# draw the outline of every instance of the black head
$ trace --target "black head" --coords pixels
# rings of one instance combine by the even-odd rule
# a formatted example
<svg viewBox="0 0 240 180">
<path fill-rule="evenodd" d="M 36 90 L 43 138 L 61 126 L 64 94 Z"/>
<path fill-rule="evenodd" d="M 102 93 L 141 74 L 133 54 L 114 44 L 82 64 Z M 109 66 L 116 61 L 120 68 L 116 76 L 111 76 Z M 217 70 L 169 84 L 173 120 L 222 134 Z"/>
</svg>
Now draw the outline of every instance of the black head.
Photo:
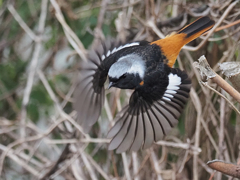
<svg viewBox="0 0 240 180">
<path fill-rule="evenodd" d="M 108 73 L 109 81 L 109 87 L 117 87 L 123 89 L 132 89 L 136 88 L 140 84 L 144 77 L 145 71 L 145 64 L 141 57 L 135 54 L 130 54 L 120 58 L 118 61 L 111 66 Z"/>
<path fill-rule="evenodd" d="M 133 74 L 126 73 L 124 74 L 118 78 L 113 78 L 109 77 L 109 88 L 111 87 L 115 87 L 123 89 L 135 89 L 141 82 L 142 81 L 138 74 Z"/>
</svg>

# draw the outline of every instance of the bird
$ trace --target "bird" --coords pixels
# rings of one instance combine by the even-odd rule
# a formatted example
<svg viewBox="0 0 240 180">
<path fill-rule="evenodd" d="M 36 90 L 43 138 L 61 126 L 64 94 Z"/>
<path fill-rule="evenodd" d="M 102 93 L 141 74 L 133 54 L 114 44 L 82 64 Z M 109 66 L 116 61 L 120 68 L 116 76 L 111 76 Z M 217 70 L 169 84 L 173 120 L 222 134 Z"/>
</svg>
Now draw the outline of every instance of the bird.
<svg viewBox="0 0 240 180">
<path fill-rule="evenodd" d="M 78 116 L 78 120 L 85 133 L 89 132 L 91 128 L 98 120 L 105 100 L 105 92 L 104 85 L 106 80 L 109 79 L 109 88 L 113 87 L 123 89 L 132 89 L 133 91 L 130 97 L 129 102 L 114 118 L 115 123 L 106 136 L 111 140 L 108 146 L 108 150 L 116 150 L 116 153 L 121 153 L 127 151 L 136 151 L 149 148 L 156 142 L 160 140 L 170 132 L 170 130 L 178 124 L 178 119 L 182 113 L 188 100 L 191 86 L 191 81 L 186 72 L 176 68 L 172 68 L 182 47 L 209 30 L 214 26 L 215 22 L 206 16 L 197 19 L 177 32 L 158 40 L 152 42 L 142 41 L 135 41 L 119 45 L 113 41 L 108 41 L 90 52 L 88 55 L 88 61 L 82 62 L 80 70 L 80 78 L 73 95 L 74 101 L 73 106 L 77 112 Z"/>
</svg>

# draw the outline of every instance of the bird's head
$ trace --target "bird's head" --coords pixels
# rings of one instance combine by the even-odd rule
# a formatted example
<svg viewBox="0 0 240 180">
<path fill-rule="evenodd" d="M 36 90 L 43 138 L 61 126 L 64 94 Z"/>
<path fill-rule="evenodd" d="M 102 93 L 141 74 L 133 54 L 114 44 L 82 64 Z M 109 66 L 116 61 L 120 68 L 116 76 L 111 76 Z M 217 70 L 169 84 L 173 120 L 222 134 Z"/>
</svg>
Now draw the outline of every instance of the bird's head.
<svg viewBox="0 0 240 180">
<path fill-rule="evenodd" d="M 145 64 L 141 57 L 135 54 L 131 54 L 122 57 L 115 63 L 111 66 L 108 73 L 109 81 L 109 88 L 111 87 L 115 87 L 123 89 L 134 89 L 138 86 L 143 84 L 143 80 L 145 72 Z"/>
</svg>

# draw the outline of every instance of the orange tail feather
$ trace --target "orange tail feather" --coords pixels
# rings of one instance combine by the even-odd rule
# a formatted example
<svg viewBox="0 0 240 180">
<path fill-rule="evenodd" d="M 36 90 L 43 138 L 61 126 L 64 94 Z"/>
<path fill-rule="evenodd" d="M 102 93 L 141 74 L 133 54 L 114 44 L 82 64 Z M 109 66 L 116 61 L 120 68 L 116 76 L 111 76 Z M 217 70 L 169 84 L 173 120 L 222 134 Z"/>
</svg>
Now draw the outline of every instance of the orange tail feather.
<svg viewBox="0 0 240 180">
<path fill-rule="evenodd" d="M 200 17 L 200 18 L 188 25 L 176 33 L 166 37 L 166 38 L 155 41 L 150 44 L 156 44 L 160 46 L 161 50 L 166 57 L 168 61 L 168 66 L 172 67 L 173 66 L 180 51 L 183 46 L 191 41 L 195 39 L 210 29 L 214 26 L 215 22 L 208 17 Z"/>
</svg>

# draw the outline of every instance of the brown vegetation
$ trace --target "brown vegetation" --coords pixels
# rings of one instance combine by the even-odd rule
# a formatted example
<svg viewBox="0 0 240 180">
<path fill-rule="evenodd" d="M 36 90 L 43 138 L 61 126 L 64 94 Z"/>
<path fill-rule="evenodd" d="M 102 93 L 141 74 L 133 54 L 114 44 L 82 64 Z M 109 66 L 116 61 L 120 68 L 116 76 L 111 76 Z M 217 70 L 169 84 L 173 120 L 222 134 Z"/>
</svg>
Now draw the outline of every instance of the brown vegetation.
<svg viewBox="0 0 240 180">
<path fill-rule="evenodd" d="M 240 129 L 239 98 L 232 96 L 223 89 L 222 82 L 229 83 L 227 78 L 220 72 L 218 63 L 233 61 L 239 61 L 240 48 L 239 43 L 239 26 L 240 8 L 238 1 L 209 0 L 201 1 L 193 1 L 175 0 L 171 1 L 155 0 L 104 0 L 100 1 L 76 0 L 66 1 L 62 0 L 22 1 L 0 1 L 0 57 L 0 176 L 4 179 L 51 179 L 58 177 L 65 179 L 132 179 L 136 180 L 143 179 L 232 179 L 231 175 L 238 178 L 239 172 L 221 171 L 229 176 L 213 170 L 214 166 L 208 167 L 207 162 L 216 159 L 234 164 L 218 163 L 225 169 L 234 167 L 239 171 L 240 157 Z M 106 102 L 99 122 L 94 126 L 89 135 L 82 132 L 82 128 L 76 121 L 76 113 L 72 107 L 72 94 L 76 86 L 77 78 L 77 66 L 80 61 L 86 61 L 87 47 L 94 46 L 96 39 L 103 39 L 109 36 L 125 41 L 134 40 L 142 40 L 153 41 L 181 28 L 198 17 L 207 15 L 217 22 L 212 30 L 184 47 L 179 56 L 175 66 L 187 71 L 193 82 L 189 100 L 184 113 L 179 120 L 179 125 L 163 140 L 158 142 L 150 149 L 137 152 L 128 152 L 120 154 L 107 150 L 109 139 L 105 139 L 107 132 L 113 124 L 112 120 L 115 115 L 128 100 L 131 91 L 123 91 L 112 89 L 106 91 Z M 221 80 L 202 79 L 203 70 L 198 71 L 194 64 L 201 55 L 205 55 L 211 68 Z"/>
</svg>

